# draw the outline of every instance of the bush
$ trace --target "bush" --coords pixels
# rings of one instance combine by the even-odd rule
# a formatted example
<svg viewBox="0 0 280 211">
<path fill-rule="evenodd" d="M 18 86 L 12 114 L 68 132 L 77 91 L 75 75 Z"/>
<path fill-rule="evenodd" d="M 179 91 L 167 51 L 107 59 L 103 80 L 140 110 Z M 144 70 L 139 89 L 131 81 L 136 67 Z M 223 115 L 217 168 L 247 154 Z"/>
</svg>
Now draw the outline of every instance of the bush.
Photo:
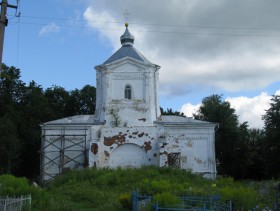
<svg viewBox="0 0 280 211">
<path fill-rule="evenodd" d="M 220 191 L 222 197 L 222 201 L 227 201 L 231 200 L 232 201 L 233 209 L 250 210 L 254 208 L 259 202 L 258 201 L 258 195 L 256 191 L 250 188 L 244 187 L 227 187 L 229 186 L 222 188 Z"/>
<path fill-rule="evenodd" d="M 104 210 L 122 210 L 131 208 L 131 192 L 139 189 L 139 195 L 148 195 L 153 196 L 153 203 L 157 201 L 162 205 L 172 205 L 180 203 L 176 196 L 203 196 L 221 193 L 222 201 L 233 200 L 234 210 L 241 209 L 246 210 L 255 208 L 258 204 L 260 208 L 268 206 L 272 208 L 274 200 L 274 195 L 273 182 L 259 182 L 251 181 L 237 182 L 230 178 L 221 178 L 214 181 L 205 179 L 188 171 L 168 168 L 160 168 L 152 166 L 147 166 L 139 169 L 86 169 L 78 171 L 72 171 L 55 178 L 44 188 L 31 186 L 26 178 L 17 178 L 11 175 L 4 175 L 0 176 L 0 195 L 13 195 L 17 196 L 31 194 L 32 196 L 32 210 L 48 211 L 61 210 L 89 210 L 99 211 Z"/>
<path fill-rule="evenodd" d="M 176 205 L 180 204 L 181 201 L 177 197 L 173 195 L 169 192 L 165 192 L 157 194 L 153 197 L 153 203 L 154 203 L 158 202 L 159 206 L 167 207 Z"/>
<path fill-rule="evenodd" d="M 130 210 L 132 209 L 132 197 L 131 193 L 124 193 L 126 194 L 121 194 L 118 199 L 119 199 L 119 201 L 123 208 Z"/>
<path fill-rule="evenodd" d="M 35 191 L 35 187 L 31 187 L 28 183 L 28 180 L 25 178 L 17 178 L 11 175 L 1 175 L 0 178 L 0 195 L 4 196 L 6 195 L 13 196 L 17 196 L 26 195 L 30 194 Z"/>
</svg>

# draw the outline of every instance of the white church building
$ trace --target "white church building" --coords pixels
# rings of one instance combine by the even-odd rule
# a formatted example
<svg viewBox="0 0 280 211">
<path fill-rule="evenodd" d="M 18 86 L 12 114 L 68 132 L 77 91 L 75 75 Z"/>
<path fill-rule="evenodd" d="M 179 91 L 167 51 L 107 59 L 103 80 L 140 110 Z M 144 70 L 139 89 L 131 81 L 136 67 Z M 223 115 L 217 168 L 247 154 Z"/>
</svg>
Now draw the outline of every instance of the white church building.
<svg viewBox="0 0 280 211">
<path fill-rule="evenodd" d="M 79 169 L 88 167 L 109 168 L 121 167 L 126 168 L 137 168 L 145 165 L 170 166 L 189 170 L 209 178 L 216 178 L 215 141 L 215 132 L 217 124 L 180 116 L 161 115 L 159 100 L 159 74 L 160 66 L 152 63 L 141 54 L 134 46 L 134 36 L 129 32 L 127 23 L 125 31 L 120 38 L 122 47 L 102 64 L 95 67 L 96 73 L 96 112 L 92 115 L 78 115 L 48 122 L 41 124 L 42 135 L 41 146 L 41 182 L 45 182 L 62 173 L 74 169 Z"/>
</svg>

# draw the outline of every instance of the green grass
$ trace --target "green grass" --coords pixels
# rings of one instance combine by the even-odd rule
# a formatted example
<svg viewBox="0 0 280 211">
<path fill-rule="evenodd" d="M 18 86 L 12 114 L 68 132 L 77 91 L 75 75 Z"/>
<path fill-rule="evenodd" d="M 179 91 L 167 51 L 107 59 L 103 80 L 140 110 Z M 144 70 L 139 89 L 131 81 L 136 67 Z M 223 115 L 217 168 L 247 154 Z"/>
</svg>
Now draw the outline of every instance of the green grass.
<svg viewBox="0 0 280 211">
<path fill-rule="evenodd" d="M 132 191 L 139 189 L 140 194 L 152 195 L 162 204 L 171 204 L 177 202 L 175 196 L 190 195 L 208 195 L 221 193 L 222 201 L 233 200 L 234 204 L 234 209 L 241 209 L 246 210 L 254 208 L 258 205 L 261 208 L 266 206 L 271 207 L 274 201 L 273 181 L 257 182 L 248 181 L 240 182 L 236 182 L 231 178 L 223 178 L 215 180 L 208 180 L 187 171 L 169 168 L 148 167 L 144 167 L 140 169 L 87 169 L 80 171 L 72 171 L 57 177 L 43 188 L 30 186 L 26 178 L 17 178 L 10 175 L 4 175 L 0 176 L 0 195 L 19 195 L 32 194 L 32 210 L 46 210 L 50 211 L 55 210 L 64 211 L 95 210 L 93 211 L 112 210 L 128 210 L 131 205 L 131 195 Z"/>
</svg>

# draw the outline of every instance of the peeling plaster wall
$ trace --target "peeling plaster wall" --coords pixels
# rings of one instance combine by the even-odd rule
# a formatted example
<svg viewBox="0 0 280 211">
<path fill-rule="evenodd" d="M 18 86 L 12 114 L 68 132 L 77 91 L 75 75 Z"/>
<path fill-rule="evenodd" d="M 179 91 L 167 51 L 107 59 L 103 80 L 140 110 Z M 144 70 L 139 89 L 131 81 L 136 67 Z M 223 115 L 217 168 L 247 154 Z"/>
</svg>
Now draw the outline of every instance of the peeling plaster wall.
<svg viewBox="0 0 280 211">
<path fill-rule="evenodd" d="M 91 143 L 89 155 L 89 166 L 99 167 L 97 168 L 109 167 L 113 168 L 117 166 L 126 167 L 139 167 L 142 165 L 168 166 L 168 154 L 173 153 L 180 153 L 180 169 L 188 169 L 195 173 L 198 173 L 208 178 L 216 178 L 215 150 L 214 141 L 215 140 L 213 127 L 196 128 L 184 127 L 152 126 L 154 127 L 125 127 L 107 128 L 105 127 L 100 130 L 100 138 L 97 142 Z"/>
<path fill-rule="evenodd" d="M 158 147 L 160 150 L 160 166 L 168 166 L 168 154 L 173 153 L 180 153 L 180 167 L 183 169 L 188 169 L 195 173 L 201 174 L 209 178 L 216 178 L 216 167 L 214 141 L 215 141 L 214 130 L 213 128 L 182 128 L 166 127 L 161 135 L 159 140 Z"/>
<path fill-rule="evenodd" d="M 158 150 L 156 142 L 157 134 L 157 127 L 120 127 L 118 128 L 103 128 L 101 131 L 101 136 L 99 142 L 97 143 L 98 147 L 98 151 L 97 158 L 95 163 L 96 167 L 110 167 L 110 163 L 115 165 L 113 167 L 117 166 L 116 162 L 112 161 L 112 158 L 121 160 L 123 163 L 120 165 L 123 167 L 130 167 L 135 166 L 130 161 L 134 155 L 133 160 L 143 162 L 145 159 L 145 165 L 158 165 L 159 161 Z M 119 147 L 125 145 L 131 145 L 125 149 L 131 150 L 126 153 L 120 157 L 120 153 L 118 153 Z M 94 152 L 90 152 L 90 157 L 95 156 Z M 91 162 L 89 166 L 94 166 Z M 145 153 L 146 158 L 142 157 Z M 137 168 L 137 162 L 136 165 Z"/>
</svg>

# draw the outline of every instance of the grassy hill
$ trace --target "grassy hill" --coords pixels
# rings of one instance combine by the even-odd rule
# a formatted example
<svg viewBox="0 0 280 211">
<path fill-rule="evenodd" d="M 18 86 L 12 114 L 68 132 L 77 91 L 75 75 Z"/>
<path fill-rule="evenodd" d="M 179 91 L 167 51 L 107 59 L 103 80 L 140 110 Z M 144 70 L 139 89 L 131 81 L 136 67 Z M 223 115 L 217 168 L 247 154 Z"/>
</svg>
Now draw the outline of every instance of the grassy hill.
<svg viewBox="0 0 280 211">
<path fill-rule="evenodd" d="M 138 189 L 141 194 L 153 195 L 155 199 L 161 203 L 172 203 L 173 196 L 188 195 L 208 195 L 220 193 L 223 201 L 229 200 L 233 200 L 234 205 L 234 209 L 241 209 L 246 210 L 254 208 L 257 206 L 260 208 L 273 206 L 274 196 L 273 181 L 259 182 L 246 181 L 240 182 L 236 182 L 231 178 L 223 178 L 215 180 L 208 180 L 187 171 L 169 168 L 148 167 L 144 167 L 140 169 L 87 169 L 80 171 L 73 171 L 57 177 L 43 188 L 31 186 L 25 178 L 16 178 L 10 175 L 4 175 L 0 176 L 0 195 L 19 195 L 32 194 L 32 210 L 46 210 L 50 211 L 55 210 L 63 211 L 90 210 L 99 211 L 104 210 L 130 210 L 124 208 L 129 206 L 132 191 Z"/>
</svg>

